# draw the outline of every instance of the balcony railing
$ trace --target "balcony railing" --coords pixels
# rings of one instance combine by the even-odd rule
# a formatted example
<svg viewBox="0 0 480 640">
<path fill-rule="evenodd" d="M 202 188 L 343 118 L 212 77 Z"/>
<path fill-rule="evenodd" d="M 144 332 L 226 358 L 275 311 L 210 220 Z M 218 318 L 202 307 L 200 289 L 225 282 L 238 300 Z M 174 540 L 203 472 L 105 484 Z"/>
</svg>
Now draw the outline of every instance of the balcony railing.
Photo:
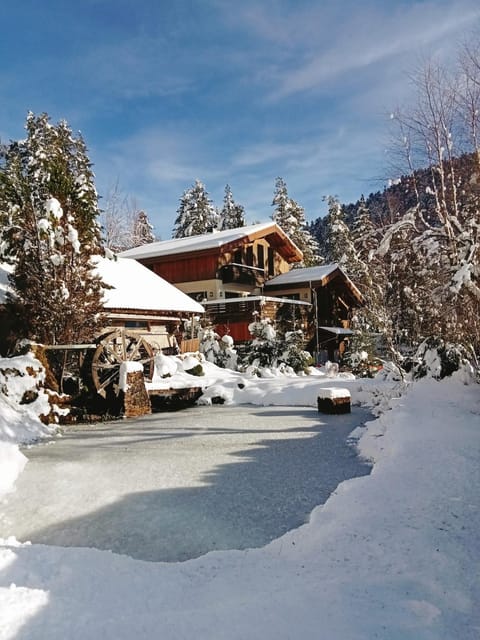
<svg viewBox="0 0 480 640">
<path fill-rule="evenodd" d="M 219 271 L 223 284 L 241 284 L 253 286 L 261 286 L 265 280 L 265 274 L 264 270 L 256 267 L 235 263 L 231 263 L 221 267 Z"/>
</svg>

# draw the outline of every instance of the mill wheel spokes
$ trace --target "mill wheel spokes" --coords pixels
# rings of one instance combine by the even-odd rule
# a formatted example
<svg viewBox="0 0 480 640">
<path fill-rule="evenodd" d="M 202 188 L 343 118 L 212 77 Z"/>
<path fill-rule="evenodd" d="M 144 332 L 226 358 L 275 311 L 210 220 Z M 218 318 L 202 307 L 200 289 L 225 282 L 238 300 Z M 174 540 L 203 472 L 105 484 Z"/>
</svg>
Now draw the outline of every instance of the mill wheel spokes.
<svg viewBox="0 0 480 640">
<path fill-rule="evenodd" d="M 100 336 L 92 361 L 92 376 L 95 387 L 99 394 L 106 398 L 107 391 L 110 387 L 118 396 L 119 387 L 120 365 L 125 362 L 135 361 L 143 364 L 145 378 L 152 378 L 153 360 L 153 350 L 150 344 L 139 334 L 118 328 Z"/>
</svg>

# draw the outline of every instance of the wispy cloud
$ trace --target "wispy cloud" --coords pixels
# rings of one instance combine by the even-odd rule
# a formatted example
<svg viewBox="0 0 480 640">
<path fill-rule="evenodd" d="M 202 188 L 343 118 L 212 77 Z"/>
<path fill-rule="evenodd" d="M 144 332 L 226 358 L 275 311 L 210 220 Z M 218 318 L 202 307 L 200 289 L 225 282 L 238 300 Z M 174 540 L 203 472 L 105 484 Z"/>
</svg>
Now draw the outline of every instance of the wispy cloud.
<svg viewBox="0 0 480 640">
<path fill-rule="evenodd" d="M 265 9 L 253 8 L 245 9 L 242 13 L 243 18 L 257 34 L 267 42 L 275 41 L 279 45 L 285 44 L 286 49 L 280 52 L 280 60 L 271 76 L 269 100 L 277 100 L 314 89 L 323 88 L 334 80 L 340 82 L 346 75 L 374 65 L 378 67 L 389 58 L 397 58 L 400 65 L 411 58 L 412 52 L 449 49 L 459 36 L 480 20 L 480 8 L 477 3 L 470 0 L 460 0 L 456 2 L 416 2 L 392 9 L 388 3 L 378 7 L 371 3 L 361 4 L 361 11 L 357 3 L 336 4 L 339 11 L 335 14 L 330 2 L 322 6 L 285 14 L 275 20 L 268 16 Z M 296 54 L 289 59 L 289 52 Z"/>
</svg>

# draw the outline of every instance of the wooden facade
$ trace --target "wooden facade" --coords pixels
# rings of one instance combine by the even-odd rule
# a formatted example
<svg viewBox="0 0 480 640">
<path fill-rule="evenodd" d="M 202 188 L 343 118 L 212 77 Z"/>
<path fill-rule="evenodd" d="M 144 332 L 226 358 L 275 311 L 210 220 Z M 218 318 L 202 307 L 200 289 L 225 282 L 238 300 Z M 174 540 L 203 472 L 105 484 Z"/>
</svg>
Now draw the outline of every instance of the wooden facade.
<svg viewBox="0 0 480 640">
<path fill-rule="evenodd" d="M 288 328 L 303 328 L 314 350 L 319 348 L 319 326 L 337 326 L 348 329 L 352 308 L 361 304 L 361 294 L 337 265 L 291 270 L 303 257 L 301 252 L 277 224 L 271 222 L 238 229 L 149 244 L 123 252 L 122 256 L 136 259 L 203 305 L 209 322 L 213 324 L 219 334 L 229 333 L 237 343 L 251 339 L 247 327 L 252 321 L 254 312 Z"/>
<path fill-rule="evenodd" d="M 204 306 L 209 321 L 215 326 L 220 334 L 229 333 L 237 343 L 250 339 L 248 328 L 254 310 L 275 320 L 277 308 L 289 302 L 265 300 L 264 287 L 268 280 L 290 270 L 292 263 L 302 260 L 302 253 L 289 239 L 280 227 L 273 222 L 172 241 L 154 243 L 123 252 L 121 256 L 134 258 Z"/>
<path fill-rule="evenodd" d="M 307 338 L 308 349 L 320 354 L 323 360 L 336 360 L 343 352 L 345 348 L 345 342 L 351 333 L 350 328 L 351 317 L 354 309 L 364 303 L 359 290 L 337 264 L 330 264 L 321 266 L 295 270 L 277 277 L 266 283 L 265 290 L 269 295 L 280 295 L 295 296 L 302 300 L 307 300 L 312 303 L 313 315 L 308 325 Z"/>
</svg>

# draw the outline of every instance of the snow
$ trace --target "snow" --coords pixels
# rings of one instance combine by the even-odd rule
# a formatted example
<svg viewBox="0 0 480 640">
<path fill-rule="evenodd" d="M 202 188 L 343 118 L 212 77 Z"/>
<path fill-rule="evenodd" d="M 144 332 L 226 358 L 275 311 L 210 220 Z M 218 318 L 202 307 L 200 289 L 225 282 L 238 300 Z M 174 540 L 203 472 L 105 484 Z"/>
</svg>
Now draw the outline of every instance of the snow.
<svg viewBox="0 0 480 640">
<path fill-rule="evenodd" d="M 317 392 L 317 397 L 323 399 L 348 398 L 352 397 L 348 389 L 339 387 L 330 387 L 328 388 L 319 388 Z"/>
<path fill-rule="evenodd" d="M 38 416 L 42 414 L 48 414 L 50 409 L 46 393 L 40 394 L 31 404 L 22 404 L 25 393 L 34 391 L 38 380 L 43 380 L 43 369 L 38 361 L 31 355 L 12 358 L 0 358 L 0 498 L 11 490 L 15 480 L 26 464 L 27 458 L 19 451 L 18 443 L 28 443 L 53 434 L 54 428 L 44 425 L 40 420 Z"/>
<path fill-rule="evenodd" d="M 45 209 L 47 214 L 51 215 L 58 220 L 63 217 L 63 210 L 60 203 L 57 199 L 52 197 L 46 201 L 45 205 Z"/>
<path fill-rule="evenodd" d="M 318 371 L 312 376 L 256 379 L 203 364 L 205 377 L 192 377 L 212 396 L 214 388 L 229 396 L 230 403 L 313 407 L 319 387 L 343 386 L 351 392 L 352 402 L 370 405 L 378 417 L 353 433 L 360 455 L 374 462 L 372 474 L 341 483 L 326 502 L 313 510 L 307 523 L 260 548 L 211 552 L 196 559 L 178 563 L 147 562 L 96 549 L 47 546 L 7 539 L 0 544 L 0 638 L 80 640 L 84 638 L 129 639 L 246 639 L 326 638 L 333 640 L 369 640 L 375 638 L 411 640 L 473 640 L 479 637 L 480 565 L 480 505 L 479 501 L 480 401 L 477 384 L 464 384 L 460 376 L 438 381 L 427 379 L 405 386 L 381 375 L 373 380 L 330 378 Z M 2 490 L 12 486 L 12 468 L 18 473 L 25 462 L 15 443 L 34 434 L 45 435 L 39 422 L 26 408 L 1 394 L 0 429 L 4 446 L 1 470 Z M 219 406 L 206 411 L 229 411 Z"/>
<path fill-rule="evenodd" d="M 75 253 L 80 253 L 80 243 L 78 237 L 78 231 L 70 224 L 69 223 L 67 227 L 68 231 L 67 237 L 72 246 Z"/>
<path fill-rule="evenodd" d="M 167 356 L 160 352 L 159 354 L 155 355 L 154 360 L 154 371 L 152 379 L 152 383 L 155 384 L 159 382 L 166 377 L 170 377 L 176 373 L 178 368 L 177 363 L 175 359 Z"/>
<path fill-rule="evenodd" d="M 110 259 L 95 256 L 94 260 L 97 271 L 104 282 L 112 288 L 105 291 L 104 296 L 104 308 L 109 309 L 128 309 L 187 312 L 194 313 L 204 313 L 203 307 L 198 303 L 146 267 L 134 260 L 123 258 Z"/>
<path fill-rule="evenodd" d="M 6 296 L 7 292 L 11 290 L 8 278 L 13 272 L 14 267 L 4 262 L 0 262 L 0 305 L 5 304 L 6 300 Z"/>
</svg>

